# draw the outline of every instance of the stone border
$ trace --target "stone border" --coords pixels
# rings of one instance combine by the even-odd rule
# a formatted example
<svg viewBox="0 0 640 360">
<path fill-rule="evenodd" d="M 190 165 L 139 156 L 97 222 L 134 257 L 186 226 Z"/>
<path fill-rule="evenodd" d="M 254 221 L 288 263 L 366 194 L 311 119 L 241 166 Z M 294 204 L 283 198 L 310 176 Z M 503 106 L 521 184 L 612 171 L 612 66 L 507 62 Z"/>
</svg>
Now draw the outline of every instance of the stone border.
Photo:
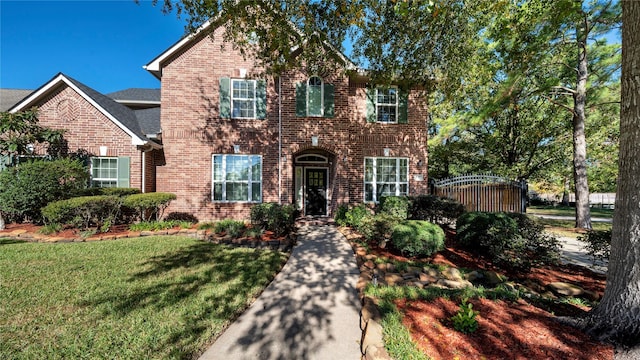
<svg viewBox="0 0 640 360">
<path fill-rule="evenodd" d="M 128 232 L 124 234 L 111 235 L 105 234 L 96 235 L 86 238 L 79 237 L 71 239 L 28 232 L 25 230 L 20 229 L 5 233 L 0 233 L 0 237 L 16 240 L 22 240 L 30 242 L 55 243 L 84 242 L 89 242 L 98 241 L 151 236 L 180 235 L 194 238 L 200 240 L 207 241 L 212 243 L 237 247 L 269 249 L 285 252 L 289 252 L 295 244 L 296 237 L 295 233 L 291 234 L 286 238 L 282 240 L 273 240 L 265 241 L 250 239 L 233 239 L 217 238 L 209 230 L 185 229 L 172 229 L 156 231 L 150 231 Z"/>
</svg>

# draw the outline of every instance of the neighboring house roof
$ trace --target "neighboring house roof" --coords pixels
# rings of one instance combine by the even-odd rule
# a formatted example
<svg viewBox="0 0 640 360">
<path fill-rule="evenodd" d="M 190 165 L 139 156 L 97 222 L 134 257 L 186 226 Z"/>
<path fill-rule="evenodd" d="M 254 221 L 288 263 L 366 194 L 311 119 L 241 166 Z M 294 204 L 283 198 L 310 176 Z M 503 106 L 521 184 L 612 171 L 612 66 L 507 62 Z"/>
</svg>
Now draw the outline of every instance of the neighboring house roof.
<svg viewBox="0 0 640 360">
<path fill-rule="evenodd" d="M 135 114 L 141 129 L 147 136 L 153 138 L 157 136 L 161 132 L 160 113 L 160 107 L 154 107 L 154 108 L 135 110 L 134 111 Z"/>
<path fill-rule="evenodd" d="M 134 88 L 128 88 L 130 89 L 121 90 L 107 94 L 107 96 L 124 105 L 131 106 L 141 106 L 146 105 L 147 107 L 160 106 L 161 97 L 160 94 L 160 89 Z"/>
<path fill-rule="evenodd" d="M 33 92 L 33 90 L 13 89 L 0 89 L 0 111 L 6 111 Z"/>
<path fill-rule="evenodd" d="M 65 84 L 70 87 L 102 113 L 132 138 L 132 145 L 143 145 L 148 144 L 154 147 L 159 147 L 159 145 L 149 139 L 142 130 L 134 111 L 74 79 L 60 72 L 53 78 L 31 94 L 8 110 L 14 112 L 26 109 L 45 97 L 60 85 Z"/>
<path fill-rule="evenodd" d="M 209 20 L 204 23 L 193 33 L 187 35 L 175 43 L 147 64 L 142 67 L 156 77 L 156 78 L 161 79 L 163 62 L 192 44 L 192 42 L 199 40 L 199 35 L 205 30 L 213 24 L 213 21 Z M 334 46 L 326 41 L 324 43 L 330 51 L 334 52 L 345 64 L 349 70 L 358 70 L 356 65 Z M 297 28 L 295 24 L 291 23 L 290 24 L 293 30 L 302 36 L 302 32 Z M 296 47 L 291 50 L 297 50 L 300 47 Z"/>
</svg>

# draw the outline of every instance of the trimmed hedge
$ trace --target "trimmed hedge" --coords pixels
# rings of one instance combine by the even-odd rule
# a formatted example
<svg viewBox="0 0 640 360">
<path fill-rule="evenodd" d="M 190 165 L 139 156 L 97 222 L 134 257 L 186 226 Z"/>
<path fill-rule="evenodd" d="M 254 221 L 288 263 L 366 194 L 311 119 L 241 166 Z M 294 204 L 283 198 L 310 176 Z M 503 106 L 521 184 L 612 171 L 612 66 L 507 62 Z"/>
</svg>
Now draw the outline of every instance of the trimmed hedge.
<svg viewBox="0 0 640 360">
<path fill-rule="evenodd" d="M 427 221 L 417 220 L 406 220 L 393 226 L 391 236 L 391 242 L 393 246 L 404 255 L 411 256 L 429 256 L 436 252 L 444 249 L 444 242 L 445 236 L 444 232 L 440 226 Z"/>
<path fill-rule="evenodd" d="M 134 188 L 120 188 L 116 187 L 112 188 L 105 188 L 94 187 L 88 188 L 78 190 L 73 194 L 77 197 L 84 196 L 110 195 L 122 197 L 130 195 L 137 194 L 141 193 L 140 189 Z"/>
<path fill-rule="evenodd" d="M 418 196 L 410 197 L 409 213 L 408 218 L 414 220 L 427 220 L 434 223 L 443 224 L 450 221 L 454 221 L 465 212 L 464 206 L 460 203 L 452 199 L 439 197 L 434 195 L 420 195 Z"/>
<path fill-rule="evenodd" d="M 407 220 L 409 213 L 409 208 L 412 201 L 409 197 L 403 196 L 382 196 L 379 203 L 377 213 L 382 213 L 390 215 L 403 220 Z"/>
<path fill-rule="evenodd" d="M 544 227 L 524 214 L 508 213 L 468 212 L 459 217 L 456 225 L 457 231 L 456 240 L 464 247 L 477 254 L 487 256 L 498 266 L 526 271 L 534 264 L 545 264 L 556 263 L 559 259 L 559 243 L 556 238 L 544 232 Z"/>
<path fill-rule="evenodd" d="M 365 204 L 359 204 L 349 209 L 345 214 L 345 224 L 349 226 L 357 228 L 360 224 L 363 218 L 367 217 L 372 215 L 372 213 L 369 209 Z"/>
<path fill-rule="evenodd" d="M 263 203 L 254 205 L 251 209 L 250 214 L 251 223 L 256 226 L 268 231 L 272 231 L 277 236 L 279 236 L 293 231 L 295 220 L 297 213 L 295 209 L 292 205 L 281 205 L 277 203 Z"/>
<path fill-rule="evenodd" d="M 176 195 L 171 193 L 153 192 L 151 193 L 144 193 L 131 195 L 124 197 L 123 206 L 130 208 L 136 211 L 141 221 L 150 221 L 153 216 L 157 220 L 162 217 L 162 214 L 171 201 L 176 199 Z"/>
<path fill-rule="evenodd" d="M 371 243 L 377 241 L 377 245 L 383 248 L 386 247 L 386 243 L 391 239 L 392 232 L 393 227 L 402 220 L 397 217 L 385 213 L 374 215 L 368 214 L 359 220 L 361 221 L 354 228 L 363 235 L 367 241 Z"/>
<path fill-rule="evenodd" d="M 101 232 L 106 232 L 116 220 L 122 201 L 119 196 L 100 195 L 98 196 L 91 196 L 79 197 L 53 202 L 44 207 L 41 212 L 44 218 L 51 224 L 71 224 L 82 230 L 86 230 L 92 226 L 96 226 Z"/>
</svg>

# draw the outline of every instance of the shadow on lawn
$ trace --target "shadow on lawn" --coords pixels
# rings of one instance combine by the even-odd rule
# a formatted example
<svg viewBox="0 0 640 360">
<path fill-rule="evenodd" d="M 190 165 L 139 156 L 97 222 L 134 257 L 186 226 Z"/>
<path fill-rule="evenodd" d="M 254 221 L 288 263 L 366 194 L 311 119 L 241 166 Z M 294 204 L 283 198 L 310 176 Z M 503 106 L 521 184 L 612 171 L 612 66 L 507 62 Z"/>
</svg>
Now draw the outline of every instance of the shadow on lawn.
<svg viewBox="0 0 640 360">
<path fill-rule="evenodd" d="M 222 323 L 235 318 L 243 311 L 250 292 L 257 287 L 263 287 L 272 280 L 272 270 L 284 261 L 284 254 L 275 251 L 244 249 L 235 249 L 203 242 L 200 242 L 176 251 L 153 257 L 140 264 L 128 280 L 130 284 L 125 293 L 118 289 L 97 298 L 93 298 L 80 304 L 86 306 L 99 306 L 106 303 L 111 304 L 103 314 L 105 316 L 124 316 L 139 309 L 150 308 L 160 311 L 166 308 L 176 307 L 175 316 L 181 318 L 181 328 L 172 328 L 170 337 L 163 343 L 158 344 L 154 350 L 163 353 L 169 350 L 171 358 L 192 358 L 199 350 L 193 345 L 202 342 L 202 333 L 211 327 L 212 321 L 217 320 Z M 187 298 L 206 296 L 202 306 L 185 309 L 181 303 Z"/>
<path fill-rule="evenodd" d="M 26 241 L 13 239 L 5 238 L 0 238 L 0 246 L 3 245 L 15 244 L 26 243 Z"/>
</svg>

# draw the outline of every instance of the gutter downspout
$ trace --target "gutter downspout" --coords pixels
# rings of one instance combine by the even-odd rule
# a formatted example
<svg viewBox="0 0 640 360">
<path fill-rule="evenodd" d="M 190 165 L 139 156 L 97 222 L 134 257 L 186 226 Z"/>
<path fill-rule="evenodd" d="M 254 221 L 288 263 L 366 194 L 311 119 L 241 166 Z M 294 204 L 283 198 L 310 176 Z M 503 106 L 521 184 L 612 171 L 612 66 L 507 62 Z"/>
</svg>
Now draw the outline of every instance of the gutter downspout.
<svg viewBox="0 0 640 360">
<path fill-rule="evenodd" d="M 281 89 L 281 76 L 278 76 L 278 204 L 282 204 L 282 188 L 281 190 L 282 184 L 282 112 Z"/>
<path fill-rule="evenodd" d="M 146 187 L 146 150 L 143 150 L 141 153 L 142 170 L 141 177 L 141 187 L 142 193 L 145 193 Z"/>
</svg>

